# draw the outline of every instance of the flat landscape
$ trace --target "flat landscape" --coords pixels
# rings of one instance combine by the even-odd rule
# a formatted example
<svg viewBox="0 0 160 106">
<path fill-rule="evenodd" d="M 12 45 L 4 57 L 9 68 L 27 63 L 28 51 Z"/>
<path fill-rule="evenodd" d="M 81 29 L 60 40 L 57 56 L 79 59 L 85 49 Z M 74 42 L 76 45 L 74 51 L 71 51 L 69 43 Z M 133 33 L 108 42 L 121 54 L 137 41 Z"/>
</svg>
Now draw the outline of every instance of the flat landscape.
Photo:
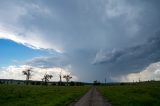
<svg viewBox="0 0 160 106">
<path fill-rule="evenodd" d="M 1 84 L 0 87 L 0 106 L 91 106 L 112 106 L 159 106 L 160 104 L 160 82 L 158 81 L 152 81 L 148 82 L 126 83 L 118 83 L 114 84 L 114 83 L 103 85 L 91 86 L 93 85 L 75 86 L 65 86 L 47 85 L 49 86 L 42 85 L 38 85 L 10 84 Z"/>
<path fill-rule="evenodd" d="M 127 84 L 122 83 L 122 84 L 107 86 L 98 86 L 97 88 L 108 100 L 113 106 L 160 106 L 160 82 L 156 82 L 152 81 L 154 82 L 146 82 Z"/>
<path fill-rule="evenodd" d="M 68 104 L 75 100 L 75 98 L 77 98 L 83 95 L 89 90 L 90 86 L 46 86 L 28 85 L 0 85 L 0 106 L 61 106 L 70 105 Z"/>
</svg>

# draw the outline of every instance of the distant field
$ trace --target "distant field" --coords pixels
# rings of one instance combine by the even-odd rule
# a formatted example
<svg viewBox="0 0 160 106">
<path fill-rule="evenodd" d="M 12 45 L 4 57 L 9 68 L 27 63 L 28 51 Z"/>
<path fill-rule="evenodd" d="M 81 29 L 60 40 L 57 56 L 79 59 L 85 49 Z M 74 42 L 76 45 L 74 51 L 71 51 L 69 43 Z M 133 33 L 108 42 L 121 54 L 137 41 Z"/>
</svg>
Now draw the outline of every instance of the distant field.
<svg viewBox="0 0 160 106">
<path fill-rule="evenodd" d="M 130 84 L 132 85 L 127 84 L 108 86 L 101 86 L 97 87 L 100 92 L 106 97 L 107 97 L 108 101 L 112 103 L 113 106 L 160 106 L 160 82 L 142 82 L 144 83 Z"/>
<path fill-rule="evenodd" d="M 76 98 L 80 96 L 81 96 L 87 92 L 90 87 L 88 86 L 45 86 L 23 85 L 0 85 L 0 106 L 64 106 L 70 103 L 71 102 Z"/>
</svg>

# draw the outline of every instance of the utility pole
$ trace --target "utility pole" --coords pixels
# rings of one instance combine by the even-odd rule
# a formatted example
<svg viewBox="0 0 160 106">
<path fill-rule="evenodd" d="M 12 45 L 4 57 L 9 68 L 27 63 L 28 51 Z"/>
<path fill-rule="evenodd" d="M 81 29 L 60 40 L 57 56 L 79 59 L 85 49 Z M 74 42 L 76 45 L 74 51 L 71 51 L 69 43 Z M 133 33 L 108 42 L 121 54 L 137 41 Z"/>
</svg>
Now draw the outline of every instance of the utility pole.
<svg viewBox="0 0 160 106">
<path fill-rule="evenodd" d="M 141 73 L 139 73 L 139 82 L 141 82 Z"/>
<path fill-rule="evenodd" d="M 59 84 L 60 83 L 61 86 L 62 82 L 62 68 L 61 71 L 59 75 L 60 80 Z"/>
</svg>

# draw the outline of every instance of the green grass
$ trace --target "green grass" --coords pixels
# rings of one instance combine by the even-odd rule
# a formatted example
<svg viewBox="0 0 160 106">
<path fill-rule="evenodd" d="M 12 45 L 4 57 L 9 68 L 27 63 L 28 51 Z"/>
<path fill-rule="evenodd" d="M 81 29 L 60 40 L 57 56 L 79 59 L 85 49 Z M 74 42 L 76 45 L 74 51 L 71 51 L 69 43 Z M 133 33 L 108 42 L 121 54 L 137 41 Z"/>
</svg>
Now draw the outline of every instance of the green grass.
<svg viewBox="0 0 160 106">
<path fill-rule="evenodd" d="M 108 100 L 113 106 L 160 106 L 160 82 L 144 82 L 146 83 L 141 83 L 133 85 L 122 85 L 106 86 L 101 86 L 97 87 L 97 88 Z"/>
<path fill-rule="evenodd" d="M 63 106 L 67 105 L 73 101 L 77 98 L 81 96 L 87 92 L 90 87 L 88 86 L 45 86 L 23 85 L 0 85 L 0 106 Z"/>
</svg>

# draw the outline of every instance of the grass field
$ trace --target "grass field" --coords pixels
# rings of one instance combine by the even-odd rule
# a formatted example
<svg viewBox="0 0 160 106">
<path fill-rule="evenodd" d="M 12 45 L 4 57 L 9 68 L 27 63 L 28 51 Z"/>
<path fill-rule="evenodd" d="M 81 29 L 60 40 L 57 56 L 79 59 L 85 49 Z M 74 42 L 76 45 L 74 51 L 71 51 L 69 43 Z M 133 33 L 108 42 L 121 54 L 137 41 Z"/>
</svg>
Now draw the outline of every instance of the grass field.
<svg viewBox="0 0 160 106">
<path fill-rule="evenodd" d="M 88 86 L 45 86 L 23 85 L 0 85 L 0 106 L 63 106 L 67 105 L 74 100 L 79 97 L 86 93 L 90 87 Z"/>
<path fill-rule="evenodd" d="M 114 106 L 160 106 L 160 82 L 144 82 L 142 83 L 133 84 L 129 85 L 130 84 L 122 85 L 105 86 L 101 86 L 97 87 L 100 92 L 106 97 L 107 97 L 108 101 Z"/>
</svg>

